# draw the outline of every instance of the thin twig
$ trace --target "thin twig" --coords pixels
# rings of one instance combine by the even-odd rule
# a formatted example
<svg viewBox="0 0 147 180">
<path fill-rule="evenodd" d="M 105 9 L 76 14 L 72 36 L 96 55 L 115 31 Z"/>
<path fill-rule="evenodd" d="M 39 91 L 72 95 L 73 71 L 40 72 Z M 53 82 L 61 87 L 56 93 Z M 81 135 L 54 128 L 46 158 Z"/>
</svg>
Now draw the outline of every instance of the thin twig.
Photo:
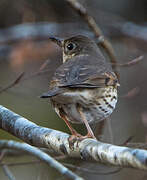
<svg viewBox="0 0 147 180">
<path fill-rule="evenodd" d="M 98 174 L 105 175 L 118 173 L 122 168 L 118 168 L 115 170 L 110 171 L 106 172 L 100 172 L 97 170 L 98 171 L 94 170 L 91 170 L 87 168 L 79 167 L 75 165 L 67 163 L 62 163 L 63 165 L 69 168 L 70 168 L 80 171 L 87 172 L 85 173 Z M 43 163 L 45 162 L 38 160 L 31 160 L 33 161 L 23 162 L 7 163 L 0 163 L 0 166 L 5 166 L 3 165 L 12 166 L 21 166 L 34 164 Z"/>
<path fill-rule="evenodd" d="M 134 137 L 135 136 L 131 136 L 129 137 L 125 140 L 126 141 L 121 144 L 123 146 L 124 146 L 128 144 L 130 142 L 131 142 Z"/>
<path fill-rule="evenodd" d="M 57 160 L 63 160 L 69 157 L 65 155 L 58 155 L 60 156 L 53 157 Z"/>
<path fill-rule="evenodd" d="M 24 72 L 22 72 L 14 81 L 5 87 L 1 89 L 0 88 L 0 93 L 2 93 L 11 88 L 18 84 L 21 80 L 24 75 Z"/>
<path fill-rule="evenodd" d="M 3 165 L 2 167 L 5 174 L 9 179 L 10 180 L 16 180 L 14 176 L 9 169 L 7 165 Z"/>
<path fill-rule="evenodd" d="M 115 65 L 117 66 L 124 67 L 129 67 L 137 64 L 145 57 L 142 55 L 126 63 L 120 64 L 116 63 Z"/>
<path fill-rule="evenodd" d="M 49 64 L 50 60 L 48 59 L 40 66 L 39 71 L 43 71 L 48 64 Z"/>
<path fill-rule="evenodd" d="M 116 65 L 115 65 L 117 61 L 116 58 L 115 53 L 112 47 L 112 46 L 108 40 L 104 38 L 104 35 L 103 37 L 102 32 L 96 23 L 96 22 L 93 17 L 89 15 L 85 7 L 76 0 L 66 0 L 69 5 L 82 17 L 83 17 L 83 18 L 87 23 L 90 28 L 93 32 L 96 37 L 97 38 L 98 38 L 99 43 L 100 43 L 107 53 L 109 55 L 111 63 L 113 64 L 113 68 L 115 72 L 119 79 L 119 75 L 116 68 Z"/>
<path fill-rule="evenodd" d="M 0 163 L 2 161 L 6 153 L 5 149 L 4 151 L 3 149 L 0 153 Z"/>
<path fill-rule="evenodd" d="M 140 90 L 140 88 L 139 87 L 135 87 L 130 90 L 125 94 L 119 97 L 130 99 L 133 98 L 139 94 Z"/>
<path fill-rule="evenodd" d="M 2 164 L 2 167 L 5 174 L 9 179 L 10 180 L 15 180 L 15 178 L 13 174 L 11 172 L 6 164 Z M 6 154 L 7 149 L 6 151 L 4 148 L 1 152 L 0 157 L 0 161 L 1 163 L 3 159 Z"/>
<path fill-rule="evenodd" d="M 134 148 L 143 149 L 147 150 L 147 143 L 126 143 L 126 146 L 129 147 Z"/>
<path fill-rule="evenodd" d="M 19 162 L 11 163 L 13 162 L 9 163 L 0 163 L 0 166 L 6 165 L 9 166 L 18 166 L 29 165 L 39 163 L 43 163 L 43 161 L 39 160 L 31 160 L 33 161 L 23 162 Z"/>
<path fill-rule="evenodd" d="M 63 163 L 64 165 L 65 166 L 76 170 L 85 172 L 88 173 L 95 174 L 99 175 L 97 174 L 102 175 L 114 174 L 119 172 L 123 169 L 122 168 L 118 168 L 115 170 L 107 172 L 100 172 L 97 170 L 98 171 L 94 170 L 91 170 L 87 168 L 79 167 L 72 164 L 67 163 Z"/>
<path fill-rule="evenodd" d="M 10 84 L 3 88 L 0 88 L 0 94 L 4 92 L 13 87 L 21 82 L 26 81 L 24 80 L 29 80 L 31 78 L 44 74 L 51 71 L 50 70 L 50 69 L 43 70 L 47 65 L 49 62 L 47 59 L 41 66 L 38 71 L 33 73 L 26 77 L 24 77 L 24 74 L 26 73 L 23 72 L 12 82 Z"/>
</svg>

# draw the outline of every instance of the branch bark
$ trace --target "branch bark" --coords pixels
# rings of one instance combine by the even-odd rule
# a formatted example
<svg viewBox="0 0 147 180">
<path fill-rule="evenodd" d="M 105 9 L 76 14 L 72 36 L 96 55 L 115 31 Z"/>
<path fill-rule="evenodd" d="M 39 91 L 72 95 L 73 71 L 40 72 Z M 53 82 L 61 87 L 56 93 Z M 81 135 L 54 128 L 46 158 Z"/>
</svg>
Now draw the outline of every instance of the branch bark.
<svg viewBox="0 0 147 180">
<path fill-rule="evenodd" d="M 88 138 L 81 141 L 80 142 L 77 138 L 72 144 L 69 140 L 70 135 L 59 131 L 47 128 L 41 127 L 19 115 L 13 112 L 2 106 L 0 106 L 0 128 L 12 134 L 26 142 L 34 146 L 42 147 L 46 148 L 50 148 L 59 153 L 67 155 L 65 156 L 80 158 L 84 160 L 91 160 L 102 163 L 123 167 L 128 167 L 135 168 L 143 170 L 147 170 L 147 150 L 136 149 L 108 144 L 92 139 Z"/>
</svg>

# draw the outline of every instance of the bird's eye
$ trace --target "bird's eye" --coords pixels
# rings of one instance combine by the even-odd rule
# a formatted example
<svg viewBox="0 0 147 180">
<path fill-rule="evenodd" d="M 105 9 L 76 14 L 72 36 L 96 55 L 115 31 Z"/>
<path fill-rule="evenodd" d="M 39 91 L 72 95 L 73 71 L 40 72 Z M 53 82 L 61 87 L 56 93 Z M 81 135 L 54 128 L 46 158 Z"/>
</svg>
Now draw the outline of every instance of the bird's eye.
<svg viewBox="0 0 147 180">
<path fill-rule="evenodd" d="M 66 48 L 68 48 L 66 49 L 70 51 L 76 48 L 76 44 L 72 43 L 68 43 L 70 44 L 67 44 Z"/>
</svg>

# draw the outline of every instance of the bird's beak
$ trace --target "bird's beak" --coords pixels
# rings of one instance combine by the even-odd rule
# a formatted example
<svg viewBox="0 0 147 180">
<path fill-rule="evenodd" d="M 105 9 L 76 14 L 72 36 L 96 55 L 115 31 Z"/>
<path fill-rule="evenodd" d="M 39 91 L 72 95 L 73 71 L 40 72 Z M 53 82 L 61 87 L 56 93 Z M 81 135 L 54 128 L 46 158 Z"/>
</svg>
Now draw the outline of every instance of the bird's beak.
<svg viewBox="0 0 147 180">
<path fill-rule="evenodd" d="M 62 47 L 63 45 L 63 39 L 50 36 L 49 39 L 53 42 L 55 42 L 58 46 Z"/>
</svg>

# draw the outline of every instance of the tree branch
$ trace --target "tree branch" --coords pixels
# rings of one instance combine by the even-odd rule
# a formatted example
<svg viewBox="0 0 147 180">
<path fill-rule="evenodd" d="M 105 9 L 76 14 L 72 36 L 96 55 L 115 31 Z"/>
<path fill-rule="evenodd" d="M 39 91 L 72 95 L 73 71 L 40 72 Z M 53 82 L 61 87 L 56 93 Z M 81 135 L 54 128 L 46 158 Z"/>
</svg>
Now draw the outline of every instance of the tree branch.
<svg viewBox="0 0 147 180">
<path fill-rule="evenodd" d="M 93 174 L 102 175 L 114 174 L 120 172 L 122 168 L 117 168 L 116 170 L 112 170 L 107 172 L 103 172 L 94 170 L 90 170 L 90 169 L 77 166 L 72 164 L 66 163 L 62 163 L 63 165 L 72 169 L 73 169 L 77 170 L 81 172 L 81 171 L 86 172 Z M 10 166 L 22 166 L 20 165 L 24 166 L 25 165 L 36 164 L 40 163 L 40 164 L 44 162 L 39 160 L 34 160 L 32 161 L 22 162 L 18 162 L 10 163 L 12 162 L 8 163 L 0 163 L 0 166 L 5 166 L 3 165 Z"/>
<path fill-rule="evenodd" d="M 24 72 L 22 72 L 15 80 L 5 87 L 0 89 L 0 93 L 4 92 L 18 84 L 21 80 L 24 75 Z"/>
<path fill-rule="evenodd" d="M 7 165 L 3 165 L 2 167 L 6 176 L 10 179 L 8 180 L 16 180 L 14 176 L 9 169 Z"/>
<path fill-rule="evenodd" d="M 84 160 L 92 160 L 98 162 L 107 164 L 112 165 L 124 167 L 130 167 L 139 169 L 143 170 L 147 170 L 147 150 L 136 149 L 125 147 L 117 146 L 100 142 L 96 140 L 88 138 L 81 141 L 77 139 L 73 142 L 69 142 L 69 135 L 65 133 L 55 130 L 47 128 L 41 127 L 19 115 L 13 112 L 2 106 L 0 106 L 0 128 L 12 134 L 30 144 L 35 146 L 54 149 L 58 153 L 64 154 L 67 156 L 80 158 Z"/>
<path fill-rule="evenodd" d="M 41 160 L 57 170 L 63 175 L 64 175 L 71 179 L 76 180 L 82 180 L 84 179 L 78 176 L 67 168 L 63 166 L 63 165 L 58 162 L 53 158 L 44 152 L 37 148 L 25 143 L 16 142 L 11 140 L 10 141 L 6 140 L 0 140 L 0 148 L 7 148 L 19 150 L 24 151 L 39 158 Z M 5 171 L 6 173 L 7 171 L 7 176 L 11 177 L 10 176 L 10 171 L 8 171 L 8 169 L 6 165 L 3 166 L 3 167 Z M 12 177 L 11 178 L 12 180 Z"/>
<path fill-rule="evenodd" d="M 137 64 L 145 57 L 142 55 L 128 62 L 122 64 L 118 64 L 117 62 L 116 66 L 121 67 L 129 67 Z"/>
</svg>

